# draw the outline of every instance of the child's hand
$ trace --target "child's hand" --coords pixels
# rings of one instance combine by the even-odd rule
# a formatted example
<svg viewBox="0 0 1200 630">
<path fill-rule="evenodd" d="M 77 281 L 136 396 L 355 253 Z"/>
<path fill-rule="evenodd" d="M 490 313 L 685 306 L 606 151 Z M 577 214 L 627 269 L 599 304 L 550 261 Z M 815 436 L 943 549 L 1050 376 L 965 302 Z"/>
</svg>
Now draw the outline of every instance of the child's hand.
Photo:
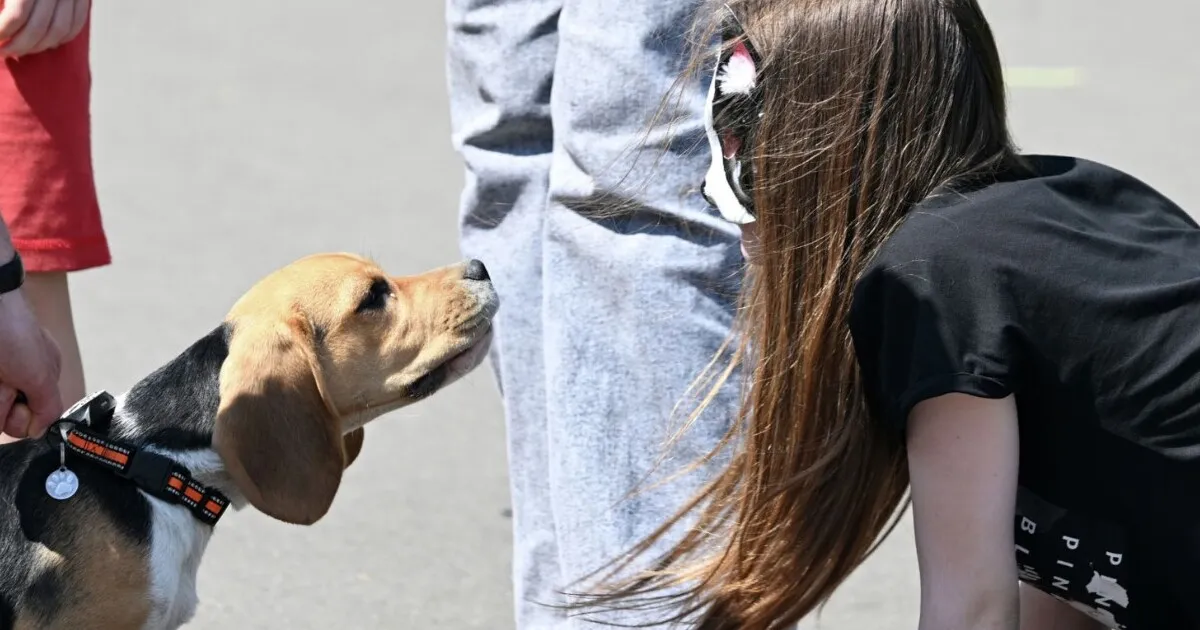
<svg viewBox="0 0 1200 630">
<path fill-rule="evenodd" d="M 82 30 L 88 18 L 90 0 L 0 0 L 0 57 L 16 57 L 36 53 L 62 45 L 77 36 Z"/>
</svg>

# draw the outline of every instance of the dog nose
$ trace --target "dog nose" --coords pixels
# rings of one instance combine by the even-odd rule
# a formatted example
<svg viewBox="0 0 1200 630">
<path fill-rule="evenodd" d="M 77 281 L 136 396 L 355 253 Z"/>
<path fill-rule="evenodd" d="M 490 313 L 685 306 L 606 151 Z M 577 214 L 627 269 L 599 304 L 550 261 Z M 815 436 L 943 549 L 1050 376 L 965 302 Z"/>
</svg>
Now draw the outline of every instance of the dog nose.
<svg viewBox="0 0 1200 630">
<path fill-rule="evenodd" d="M 463 275 L 464 279 L 476 281 L 486 281 L 490 279 L 486 266 L 479 260 L 472 259 L 468 262 Z"/>
</svg>

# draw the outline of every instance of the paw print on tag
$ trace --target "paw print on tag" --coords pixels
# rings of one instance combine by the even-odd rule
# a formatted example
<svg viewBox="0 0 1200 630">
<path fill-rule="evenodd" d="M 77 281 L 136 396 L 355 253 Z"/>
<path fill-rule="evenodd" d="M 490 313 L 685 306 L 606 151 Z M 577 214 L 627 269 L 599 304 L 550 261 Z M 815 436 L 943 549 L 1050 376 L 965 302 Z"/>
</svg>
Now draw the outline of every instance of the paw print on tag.
<svg viewBox="0 0 1200 630">
<path fill-rule="evenodd" d="M 65 500 L 70 498 L 77 492 L 79 485 L 79 481 L 76 475 L 71 471 L 65 468 L 60 468 L 49 475 L 45 483 L 45 487 L 49 496 L 57 500 Z"/>
</svg>

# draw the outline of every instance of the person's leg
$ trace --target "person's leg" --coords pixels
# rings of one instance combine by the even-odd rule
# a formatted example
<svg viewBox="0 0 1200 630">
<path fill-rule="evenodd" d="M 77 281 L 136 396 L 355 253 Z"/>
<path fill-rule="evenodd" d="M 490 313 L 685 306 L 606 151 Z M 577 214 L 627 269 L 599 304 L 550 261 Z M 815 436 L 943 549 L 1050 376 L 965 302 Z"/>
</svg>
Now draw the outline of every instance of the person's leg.
<svg viewBox="0 0 1200 630">
<path fill-rule="evenodd" d="M 65 405 L 69 406 L 86 395 L 86 390 L 81 355 L 76 334 L 70 297 L 67 274 L 63 272 L 28 273 L 25 289 L 35 315 L 57 344 L 61 352 L 62 364 L 59 387 Z"/>
<path fill-rule="evenodd" d="M 65 405 L 85 396 L 82 363 L 76 338 L 67 277 L 67 273 L 109 264 L 111 260 L 96 195 L 92 165 L 90 115 L 89 26 L 77 38 L 60 47 L 16 60 L 6 59 L 0 67 L 0 175 L 0 211 L 28 272 L 26 290 L 38 319 L 61 347 L 63 364 L 60 386 Z"/>
<path fill-rule="evenodd" d="M 521 630 L 549 630 L 561 627 L 562 615 L 530 603 L 552 600 L 560 579 L 553 516 L 549 500 L 541 336 L 541 241 L 553 131 L 548 110 L 557 42 L 556 29 L 561 0 L 448 0 L 448 69 L 454 144 L 468 166 L 460 213 L 461 245 L 464 255 L 483 260 L 501 297 L 491 364 L 498 378 L 506 415 L 513 526 L 513 581 L 517 626 Z"/>
<path fill-rule="evenodd" d="M 626 550 L 677 511 L 715 473 L 714 464 L 674 482 L 623 500 L 649 473 L 691 408 L 686 406 L 671 414 L 729 334 L 742 266 L 737 229 L 723 221 L 698 193 L 709 158 L 703 129 L 704 77 L 688 86 L 681 103 L 687 117 L 655 126 L 643 151 L 635 152 L 651 119 L 681 71 L 685 52 L 683 38 L 697 4 L 692 0 L 567 0 L 559 24 L 559 50 L 552 104 L 556 146 L 550 180 L 551 202 L 545 224 L 543 317 L 550 460 L 550 477 L 564 582 L 576 581 Z M 682 440 L 653 478 L 656 482 L 711 450 L 725 433 L 737 407 L 737 383 L 732 382 Z M 619 200 L 629 206 L 619 216 L 603 218 Z"/>
</svg>

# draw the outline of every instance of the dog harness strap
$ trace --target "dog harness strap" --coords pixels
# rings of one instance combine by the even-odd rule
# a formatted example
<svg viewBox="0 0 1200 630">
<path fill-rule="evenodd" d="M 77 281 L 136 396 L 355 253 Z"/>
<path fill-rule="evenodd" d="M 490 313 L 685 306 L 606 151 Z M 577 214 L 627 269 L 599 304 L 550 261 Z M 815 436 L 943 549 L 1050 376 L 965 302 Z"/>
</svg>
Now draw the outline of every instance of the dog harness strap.
<svg viewBox="0 0 1200 630">
<path fill-rule="evenodd" d="M 68 430 L 65 444 L 69 451 L 107 468 L 119 476 L 128 479 L 144 491 L 167 502 L 181 504 L 187 507 L 197 519 L 209 525 L 215 525 L 229 505 L 229 499 L 217 490 L 206 487 L 193 479 L 188 469 L 166 456 L 140 449 L 103 437 L 76 425 Z"/>
</svg>

